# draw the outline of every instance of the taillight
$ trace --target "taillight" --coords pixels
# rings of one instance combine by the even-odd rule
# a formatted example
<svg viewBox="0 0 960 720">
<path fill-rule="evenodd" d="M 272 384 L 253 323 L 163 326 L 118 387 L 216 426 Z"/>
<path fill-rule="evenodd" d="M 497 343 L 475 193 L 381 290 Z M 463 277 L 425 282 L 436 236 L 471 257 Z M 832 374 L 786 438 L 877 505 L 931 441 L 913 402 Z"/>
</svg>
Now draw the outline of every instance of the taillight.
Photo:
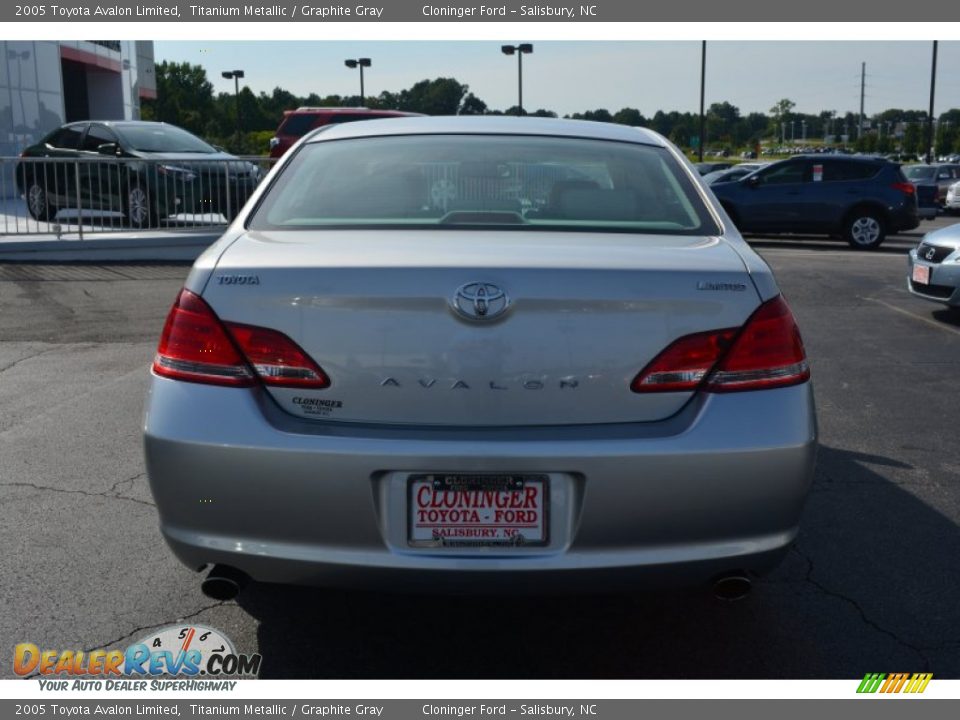
<svg viewBox="0 0 960 720">
<path fill-rule="evenodd" d="M 699 333 L 682 337 L 670 345 L 651 362 L 632 382 L 632 390 L 636 392 L 666 392 L 689 391 L 696 389 L 708 374 L 736 334 L 736 328 Z"/>
<path fill-rule="evenodd" d="M 236 386 L 252 386 L 258 377 L 268 386 L 324 388 L 330 385 L 329 377 L 288 337 L 274 330 L 244 325 L 222 323 L 206 302 L 191 291 L 183 289 L 172 307 L 165 324 L 153 365 L 154 372 L 164 377 L 208 384 Z"/>
<path fill-rule="evenodd" d="M 913 183 L 907 182 L 896 182 L 891 185 L 892 189 L 900 191 L 907 195 L 912 196 L 916 193 L 916 189 Z"/>
<path fill-rule="evenodd" d="M 785 301 L 779 296 L 760 306 L 741 329 L 724 329 L 684 336 L 673 343 L 650 363 L 631 383 L 633 392 L 667 392 L 692 391 L 701 388 L 711 392 L 731 392 L 789 386 L 807 381 L 810 375 L 803 345 L 796 323 Z"/>
<path fill-rule="evenodd" d="M 254 374 L 212 310 L 200 297 L 183 288 L 174 304 L 166 320 L 153 365 L 154 372 L 164 377 L 219 385 L 246 386 L 254 384 Z"/>
<path fill-rule="evenodd" d="M 227 328 L 264 384 L 277 387 L 290 387 L 319 389 L 329 387 L 330 381 L 326 374 L 300 347 L 284 334 L 274 330 L 258 327 L 232 323 L 226 323 Z"/>
<path fill-rule="evenodd" d="M 707 380 L 706 389 L 713 392 L 724 392 L 781 387 L 803 383 L 809 379 L 810 373 L 801 336 L 793 315 L 781 295 L 762 305 L 751 317 L 734 340 L 732 345 Z"/>
</svg>

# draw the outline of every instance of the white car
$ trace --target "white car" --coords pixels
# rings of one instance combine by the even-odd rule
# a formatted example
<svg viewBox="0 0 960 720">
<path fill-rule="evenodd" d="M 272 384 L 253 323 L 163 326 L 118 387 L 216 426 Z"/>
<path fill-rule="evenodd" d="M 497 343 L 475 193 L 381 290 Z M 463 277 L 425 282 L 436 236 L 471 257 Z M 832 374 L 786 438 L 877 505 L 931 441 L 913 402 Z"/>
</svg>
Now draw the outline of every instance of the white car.
<svg viewBox="0 0 960 720">
<path fill-rule="evenodd" d="M 947 212 L 952 213 L 960 211 L 960 181 L 950 186 L 947 191 L 944 203 L 944 208 Z"/>
</svg>

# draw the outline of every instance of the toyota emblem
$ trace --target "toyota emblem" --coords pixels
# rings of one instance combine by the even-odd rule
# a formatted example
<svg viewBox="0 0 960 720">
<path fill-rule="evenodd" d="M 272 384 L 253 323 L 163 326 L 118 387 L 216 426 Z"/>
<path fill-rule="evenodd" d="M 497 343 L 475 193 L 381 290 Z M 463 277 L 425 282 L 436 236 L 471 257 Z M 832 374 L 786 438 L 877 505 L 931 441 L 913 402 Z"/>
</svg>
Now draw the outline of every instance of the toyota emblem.
<svg viewBox="0 0 960 720">
<path fill-rule="evenodd" d="M 494 320 L 502 315 L 508 309 L 510 302 L 505 292 L 495 284 L 482 282 L 470 282 L 458 288 L 452 300 L 452 306 L 459 315 L 469 320 L 482 321 Z"/>
<path fill-rule="evenodd" d="M 929 248 L 931 249 L 928 249 L 925 255 L 925 259 L 932 260 L 935 256 L 936 252 L 934 248 Z"/>
</svg>

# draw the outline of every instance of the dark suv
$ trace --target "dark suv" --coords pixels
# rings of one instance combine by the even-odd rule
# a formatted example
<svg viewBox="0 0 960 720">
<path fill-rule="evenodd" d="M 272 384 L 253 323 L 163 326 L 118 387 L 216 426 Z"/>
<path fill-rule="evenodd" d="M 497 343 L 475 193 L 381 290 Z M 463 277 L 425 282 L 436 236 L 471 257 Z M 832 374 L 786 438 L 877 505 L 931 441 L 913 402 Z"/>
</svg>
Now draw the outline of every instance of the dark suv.
<svg viewBox="0 0 960 720">
<path fill-rule="evenodd" d="M 360 107 L 301 107 L 294 110 L 286 111 L 275 136 L 270 141 L 270 158 L 279 158 L 301 137 L 311 130 L 324 125 L 372 119 L 410 116 L 419 114 L 390 110 L 383 110 Z"/>
<path fill-rule="evenodd" d="M 870 249 L 880 246 L 887 234 L 912 229 L 918 226 L 916 188 L 905 177 L 898 164 L 881 159 L 853 157 L 798 156 L 769 166 L 739 181 L 715 184 L 710 187 L 742 233 L 803 233 L 842 236 L 853 248 Z"/>
</svg>

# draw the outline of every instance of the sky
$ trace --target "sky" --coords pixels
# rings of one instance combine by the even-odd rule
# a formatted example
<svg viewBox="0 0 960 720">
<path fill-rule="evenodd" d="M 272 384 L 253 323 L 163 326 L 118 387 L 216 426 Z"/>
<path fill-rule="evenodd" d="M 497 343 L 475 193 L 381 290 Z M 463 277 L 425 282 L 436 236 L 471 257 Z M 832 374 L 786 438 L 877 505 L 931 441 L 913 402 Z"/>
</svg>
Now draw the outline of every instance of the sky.
<svg viewBox="0 0 960 720">
<path fill-rule="evenodd" d="M 506 109 L 517 102 L 517 58 L 501 55 L 498 42 L 396 41 L 210 41 L 155 41 L 155 60 L 188 61 L 205 67 L 216 91 L 233 91 L 233 82 L 221 78 L 221 70 L 244 69 L 246 84 L 255 92 L 269 92 L 278 85 L 298 95 L 359 94 L 358 71 L 344 67 L 345 58 L 370 57 L 374 64 L 365 70 L 366 95 L 375 96 L 384 90 L 399 91 L 425 78 L 455 77 L 493 109 Z M 708 41 L 707 50 L 706 104 L 727 100 L 745 112 L 766 112 L 782 97 L 796 102 L 796 112 L 859 111 L 861 62 L 866 62 L 866 115 L 890 108 L 927 109 L 932 43 L 908 41 Z M 530 111 L 543 107 L 562 115 L 589 109 L 635 107 L 648 117 L 658 110 L 697 111 L 699 106 L 700 42 L 612 41 L 537 41 L 532 55 L 524 56 L 524 108 Z M 939 42 L 935 114 L 960 105 L 960 74 L 950 71 L 960 65 L 960 41 Z"/>
</svg>

